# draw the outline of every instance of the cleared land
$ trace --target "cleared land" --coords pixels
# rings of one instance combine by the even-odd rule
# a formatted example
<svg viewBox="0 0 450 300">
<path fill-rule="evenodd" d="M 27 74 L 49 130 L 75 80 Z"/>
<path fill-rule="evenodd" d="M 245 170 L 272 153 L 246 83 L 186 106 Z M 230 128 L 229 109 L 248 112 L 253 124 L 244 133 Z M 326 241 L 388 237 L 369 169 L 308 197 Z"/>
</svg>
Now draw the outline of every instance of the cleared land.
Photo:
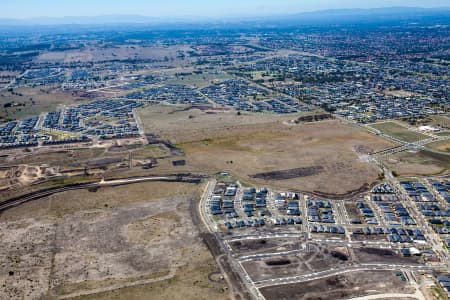
<svg viewBox="0 0 450 300">
<path fill-rule="evenodd" d="M 96 191 L 79 190 L 55 195 L 36 202 L 31 202 L 6 212 L 0 216 L 1 237 L 3 250 L 0 259 L 0 294 L 10 299 L 66 298 L 89 299 L 153 299 L 162 297 L 176 299 L 227 299 L 226 286 L 223 281 L 213 282 L 208 279 L 209 274 L 218 270 L 210 253 L 201 241 L 198 230 L 193 223 L 190 213 L 199 196 L 200 186 L 177 183 L 145 183 L 112 188 L 102 188 Z"/>
<path fill-rule="evenodd" d="M 44 163 L 50 166 L 68 167 L 73 166 L 80 166 L 85 161 L 103 156 L 105 151 L 104 149 L 96 148 L 73 149 L 61 150 L 52 150 L 35 148 L 30 151 L 17 150 L 13 152 L 8 156 L 5 157 L 1 160 L 3 164 L 13 165 L 22 164 L 40 164 Z"/>
<path fill-rule="evenodd" d="M 351 259 L 347 247 L 325 247 L 315 244 L 310 243 L 306 245 L 306 250 L 295 255 L 275 257 L 241 263 L 243 266 L 254 281 L 267 280 L 275 278 L 294 276 L 323 271 L 333 267 L 335 268 L 344 267 L 349 264 Z"/>
<path fill-rule="evenodd" d="M 421 175 L 425 176 L 449 173 L 450 165 L 450 155 L 448 154 L 423 150 L 418 152 L 403 152 L 392 155 L 384 159 L 384 163 L 392 170 L 396 173 L 402 176 L 408 176 Z"/>
<path fill-rule="evenodd" d="M 428 138 L 426 135 L 411 131 L 404 127 L 396 123 L 392 122 L 382 122 L 384 123 L 379 123 L 371 125 L 371 127 L 372 127 L 391 136 L 395 138 L 397 138 L 406 142 L 414 142 L 422 140 Z"/>
<path fill-rule="evenodd" d="M 446 152 L 450 154 L 450 140 L 443 140 L 445 141 L 440 141 L 428 144 L 427 143 L 427 148 L 432 148 L 430 149 L 436 150 L 442 152 Z"/>
<path fill-rule="evenodd" d="M 47 52 L 40 55 L 35 59 L 38 62 L 74 62 L 78 61 L 85 62 L 90 62 L 114 60 L 145 59 L 163 60 L 167 57 L 169 59 L 177 57 L 179 50 L 189 50 L 190 46 L 175 46 L 167 47 L 157 46 L 153 47 L 120 45 L 115 47 L 88 47 L 71 51 L 57 51 Z"/>
<path fill-rule="evenodd" d="M 37 115 L 43 112 L 55 111 L 59 105 L 68 105 L 76 103 L 80 103 L 83 99 L 75 94 L 70 93 L 57 90 L 53 87 L 47 86 L 43 86 L 39 87 L 26 87 L 15 89 L 12 91 L 2 91 L 0 94 L 0 121 L 14 120 Z M 12 107 L 8 107 L 11 103 Z"/>
<path fill-rule="evenodd" d="M 356 150 L 363 148 L 369 151 L 375 151 L 391 147 L 393 143 L 336 120 L 331 120 L 298 125 L 287 122 L 297 117 L 289 116 L 277 116 L 270 114 L 246 114 L 238 115 L 232 111 L 223 112 L 217 111 L 213 114 L 201 110 L 178 111 L 166 106 L 156 106 L 141 110 L 141 119 L 148 133 L 155 133 L 174 142 L 184 150 L 187 164 L 192 170 L 215 171 L 228 170 L 244 181 L 283 188 L 323 192 L 333 194 L 343 194 L 372 183 L 378 179 L 379 171 L 363 160 L 362 155 Z"/>
<path fill-rule="evenodd" d="M 402 281 L 399 276 L 396 276 L 395 272 L 387 271 L 365 271 L 363 272 L 353 272 L 302 283 L 274 286 L 261 289 L 262 294 L 268 299 L 283 299 L 287 300 L 294 299 L 298 300 L 315 299 L 348 299 L 373 294 L 381 294 L 387 291 L 394 293 L 414 293 L 409 284 Z"/>
</svg>

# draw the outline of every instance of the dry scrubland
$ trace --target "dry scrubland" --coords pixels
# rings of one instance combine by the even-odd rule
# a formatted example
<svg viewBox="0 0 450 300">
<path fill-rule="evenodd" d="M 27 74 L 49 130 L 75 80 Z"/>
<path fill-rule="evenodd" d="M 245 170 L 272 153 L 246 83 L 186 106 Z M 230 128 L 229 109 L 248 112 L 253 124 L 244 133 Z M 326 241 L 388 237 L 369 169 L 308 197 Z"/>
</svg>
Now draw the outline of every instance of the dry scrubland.
<svg viewBox="0 0 450 300">
<path fill-rule="evenodd" d="M 95 192 L 82 190 L 63 193 L 23 205 L 0 215 L 2 250 L 0 257 L 0 294 L 6 299 L 54 299 L 58 298 L 95 299 L 226 299 L 226 288 L 223 282 L 210 282 L 207 275 L 218 270 L 213 259 L 202 242 L 190 215 L 191 205 L 195 205 L 200 193 L 200 186 L 180 183 L 146 183 L 127 186 L 100 189 Z"/>
<path fill-rule="evenodd" d="M 278 116 L 270 114 L 243 114 L 239 116 L 234 111 L 209 113 L 196 110 L 184 111 L 169 107 L 156 106 L 141 110 L 141 118 L 148 133 L 155 133 L 174 142 L 185 151 L 185 156 L 188 165 L 194 169 L 215 171 L 228 170 L 243 180 L 282 188 L 342 194 L 359 188 L 365 184 L 369 184 L 377 180 L 379 171 L 364 161 L 364 156 L 361 152 L 377 151 L 393 146 L 390 142 L 343 123 L 337 120 L 295 125 L 288 123 L 296 116 Z M 284 180 L 255 179 L 254 175 L 266 172 L 289 170 L 299 168 L 296 172 L 298 176 Z"/>
</svg>

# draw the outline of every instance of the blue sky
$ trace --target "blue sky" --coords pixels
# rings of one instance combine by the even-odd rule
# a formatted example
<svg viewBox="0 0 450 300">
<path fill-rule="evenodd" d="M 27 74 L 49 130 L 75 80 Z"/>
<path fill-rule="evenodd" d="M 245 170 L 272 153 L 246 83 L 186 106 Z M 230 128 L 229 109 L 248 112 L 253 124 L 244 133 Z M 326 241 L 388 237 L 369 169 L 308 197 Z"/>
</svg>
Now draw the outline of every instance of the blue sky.
<svg viewBox="0 0 450 300">
<path fill-rule="evenodd" d="M 327 9 L 350 8 L 363 8 L 399 6 L 437 7 L 450 6 L 450 0 L 381 0 L 377 1 L 367 0 L 253 0 L 129 0 L 122 1 L 116 0 L 0 0 L 0 18 L 58 17 L 67 16 L 90 16 L 120 14 L 125 15 L 129 14 L 151 16 L 214 16 L 263 15 L 280 14 Z"/>
</svg>

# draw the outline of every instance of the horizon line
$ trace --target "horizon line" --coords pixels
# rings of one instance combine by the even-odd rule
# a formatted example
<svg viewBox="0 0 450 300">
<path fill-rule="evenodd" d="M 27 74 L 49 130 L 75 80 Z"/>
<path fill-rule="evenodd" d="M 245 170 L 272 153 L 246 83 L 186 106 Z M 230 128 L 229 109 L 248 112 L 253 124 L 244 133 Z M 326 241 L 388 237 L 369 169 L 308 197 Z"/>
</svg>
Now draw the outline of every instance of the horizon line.
<svg viewBox="0 0 450 300">
<path fill-rule="evenodd" d="M 409 9 L 432 10 L 439 10 L 441 9 L 450 10 L 450 5 L 448 6 L 436 6 L 432 7 L 414 6 L 385 6 L 366 8 L 361 8 L 357 7 L 351 8 L 344 8 L 322 9 L 300 11 L 292 12 L 269 14 L 265 13 L 255 14 L 233 14 L 215 15 L 211 16 L 198 14 L 185 14 L 163 15 L 159 16 L 155 15 L 133 14 L 109 14 L 87 15 L 74 15 L 52 16 L 15 17 L 4 17 L 0 16 L 0 20 L 23 21 L 30 21 L 44 19 L 63 20 L 69 18 L 91 18 L 114 17 L 133 17 L 162 19 L 179 18 L 196 18 L 211 19 L 232 18 L 255 17 L 277 17 L 293 15 L 325 12 L 354 11 L 366 11 L 384 9 Z"/>
</svg>

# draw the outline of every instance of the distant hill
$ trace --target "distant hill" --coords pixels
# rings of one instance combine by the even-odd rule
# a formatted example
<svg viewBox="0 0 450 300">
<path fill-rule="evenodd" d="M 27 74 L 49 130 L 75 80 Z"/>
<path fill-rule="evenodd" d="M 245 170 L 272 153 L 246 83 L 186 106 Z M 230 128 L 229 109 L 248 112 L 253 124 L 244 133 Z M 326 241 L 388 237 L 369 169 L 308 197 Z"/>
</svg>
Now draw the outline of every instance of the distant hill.
<svg viewBox="0 0 450 300">
<path fill-rule="evenodd" d="M 157 20 L 154 18 L 137 15 L 107 15 L 105 16 L 84 16 L 76 17 L 78 16 L 56 18 L 44 17 L 37 18 L 19 19 L 0 19 L 0 25 L 14 26 L 23 25 L 27 26 L 30 25 L 87 25 L 110 24 L 137 23 L 153 23 Z"/>
<path fill-rule="evenodd" d="M 450 18 L 450 7 L 440 8 L 431 8 L 399 7 L 389 7 L 388 8 L 360 9 L 327 10 L 314 12 L 295 14 L 296 15 L 286 16 L 286 19 L 291 20 L 295 20 L 299 22 L 324 22 L 328 23 L 335 22 L 375 22 L 392 21 L 407 20 L 427 18 L 438 18 L 443 17 Z"/>
<path fill-rule="evenodd" d="M 242 24 L 271 22 L 263 25 L 284 24 L 284 23 L 295 24 L 313 23 L 316 24 L 323 23 L 327 24 L 332 23 L 361 23 L 419 20 L 450 20 L 450 7 L 440 8 L 393 7 L 388 8 L 327 10 L 286 15 L 253 17 L 231 17 L 212 18 L 192 16 L 186 17 L 150 17 L 138 15 L 118 15 L 90 16 L 51 18 L 9 19 L 0 19 L 0 26 L 22 26 L 45 25 L 102 25 L 125 24 L 147 24 L 151 25 L 162 24 L 189 23 L 194 24 L 208 23 L 233 24 L 239 23 Z"/>
</svg>

